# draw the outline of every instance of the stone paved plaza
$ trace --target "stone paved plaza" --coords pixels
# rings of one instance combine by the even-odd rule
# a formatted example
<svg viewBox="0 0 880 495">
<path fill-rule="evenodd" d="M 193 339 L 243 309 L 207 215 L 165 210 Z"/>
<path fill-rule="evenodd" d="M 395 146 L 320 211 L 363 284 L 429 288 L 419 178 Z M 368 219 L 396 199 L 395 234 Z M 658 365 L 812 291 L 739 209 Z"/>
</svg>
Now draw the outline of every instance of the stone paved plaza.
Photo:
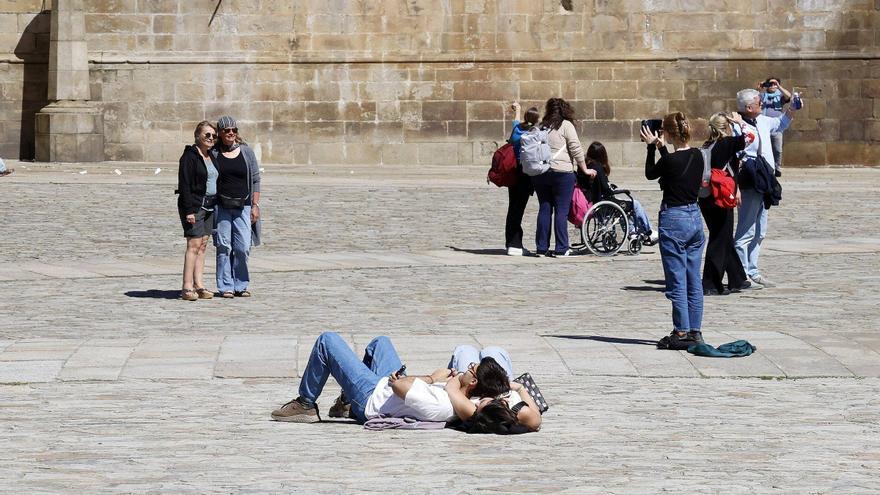
<svg viewBox="0 0 880 495">
<path fill-rule="evenodd" d="M 483 168 L 349 167 L 266 167 L 263 186 L 265 244 L 252 252 L 252 299 L 183 302 L 177 298 L 184 245 L 175 206 L 176 165 L 141 167 L 112 163 L 47 167 L 11 162 L 17 173 L 0 180 L 6 203 L 0 227 L 0 493 L 587 493 L 877 493 L 880 488 L 880 271 L 880 223 L 873 200 L 880 185 L 879 169 L 786 169 L 783 205 L 770 211 L 770 231 L 760 263 L 779 288 L 706 299 L 705 336 L 712 345 L 745 338 L 758 347 L 756 355 L 739 359 L 713 359 L 654 349 L 652 342 L 670 331 L 670 306 L 662 292 L 662 270 L 656 248 L 608 259 L 585 255 L 562 259 L 502 256 L 506 191 L 485 184 Z M 293 397 L 314 337 L 326 330 L 338 331 L 359 351 L 375 334 L 391 335 L 411 374 L 444 366 L 455 344 L 502 345 L 512 353 L 515 372 L 530 371 L 552 404 L 540 433 L 511 438 L 468 435 L 456 432 L 370 432 L 344 420 L 307 425 L 271 422 L 268 412 Z M 661 193 L 634 168 L 618 168 L 611 180 L 635 191 L 655 220 Z M 531 201 L 524 226 L 532 249 L 536 202 Z M 318 404 L 326 411 L 339 389 L 332 379 Z"/>
</svg>

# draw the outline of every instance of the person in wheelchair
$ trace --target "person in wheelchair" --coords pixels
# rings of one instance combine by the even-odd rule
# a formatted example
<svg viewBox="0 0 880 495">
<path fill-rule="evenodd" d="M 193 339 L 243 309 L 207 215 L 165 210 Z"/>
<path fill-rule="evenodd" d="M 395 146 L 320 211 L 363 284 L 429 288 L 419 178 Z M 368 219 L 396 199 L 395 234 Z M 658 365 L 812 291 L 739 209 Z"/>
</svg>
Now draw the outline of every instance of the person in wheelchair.
<svg viewBox="0 0 880 495">
<path fill-rule="evenodd" d="M 588 146 L 586 153 L 587 168 L 595 170 L 596 174 L 594 178 L 589 177 L 578 170 L 577 184 L 583 191 L 587 199 L 594 205 L 604 200 L 613 201 L 623 208 L 629 220 L 629 235 L 643 245 L 655 245 L 658 239 L 658 233 L 653 228 L 649 218 L 640 202 L 632 196 L 629 191 L 619 189 L 608 181 L 611 169 L 606 149 L 602 143 L 595 141 Z"/>
</svg>

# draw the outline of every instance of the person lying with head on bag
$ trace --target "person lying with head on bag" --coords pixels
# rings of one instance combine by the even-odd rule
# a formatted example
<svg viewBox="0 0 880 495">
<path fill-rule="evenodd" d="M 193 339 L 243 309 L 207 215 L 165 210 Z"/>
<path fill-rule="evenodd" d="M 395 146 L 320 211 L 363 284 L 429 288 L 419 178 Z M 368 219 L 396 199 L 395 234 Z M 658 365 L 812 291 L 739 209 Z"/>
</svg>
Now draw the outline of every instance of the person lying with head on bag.
<svg viewBox="0 0 880 495">
<path fill-rule="evenodd" d="M 520 407 L 514 415 L 499 410 L 499 404 L 511 408 L 518 404 L 507 405 L 511 388 L 521 388 L 510 382 L 508 372 L 492 357 L 485 357 L 462 373 L 453 368 L 441 368 L 426 376 L 406 376 L 401 373 L 402 363 L 389 337 L 376 337 L 366 346 L 363 358 L 359 359 L 344 340 L 337 333 L 327 332 L 320 336 L 315 343 L 299 386 L 299 396 L 270 413 L 275 421 L 308 423 L 321 421 L 316 401 L 331 374 L 341 387 L 344 395 L 351 404 L 351 415 L 360 423 L 379 417 L 404 417 L 424 421 L 472 421 L 472 433 L 518 433 L 537 430 L 540 426 L 540 414 L 530 397 L 521 399 L 530 407 Z M 489 397 L 487 401 L 471 402 L 476 393 Z M 517 392 L 521 396 L 528 396 L 527 392 Z"/>
</svg>

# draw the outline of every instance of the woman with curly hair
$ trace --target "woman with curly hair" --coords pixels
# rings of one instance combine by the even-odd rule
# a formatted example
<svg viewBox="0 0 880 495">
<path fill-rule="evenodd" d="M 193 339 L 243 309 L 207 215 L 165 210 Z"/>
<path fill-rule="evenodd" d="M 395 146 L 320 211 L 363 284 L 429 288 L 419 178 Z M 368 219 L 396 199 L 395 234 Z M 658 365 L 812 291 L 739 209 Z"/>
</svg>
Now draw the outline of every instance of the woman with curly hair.
<svg viewBox="0 0 880 495">
<path fill-rule="evenodd" d="M 574 109 L 563 98 L 550 98 L 546 103 L 543 119 L 538 126 L 549 130 L 550 166 L 546 172 L 531 178 L 539 203 L 536 234 L 536 250 L 538 255 L 559 256 L 567 256 L 571 253 L 568 235 L 568 215 L 576 181 L 575 170 L 579 170 L 588 177 L 594 177 L 596 172 L 586 167 L 583 149 L 573 122 L 575 118 Z M 554 226 L 555 242 L 555 251 L 550 251 L 550 238 L 551 222 Z"/>
</svg>

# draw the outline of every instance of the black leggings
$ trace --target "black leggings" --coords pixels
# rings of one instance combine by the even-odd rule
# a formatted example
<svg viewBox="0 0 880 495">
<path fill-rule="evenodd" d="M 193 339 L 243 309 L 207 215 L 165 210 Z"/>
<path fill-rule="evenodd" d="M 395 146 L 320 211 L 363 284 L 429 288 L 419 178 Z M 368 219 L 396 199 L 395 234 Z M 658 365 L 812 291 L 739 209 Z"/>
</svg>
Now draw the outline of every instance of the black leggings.
<svg viewBox="0 0 880 495">
<path fill-rule="evenodd" d="M 523 232 L 521 224 L 529 199 L 534 190 L 529 177 L 520 171 L 518 174 L 518 180 L 515 185 L 508 188 L 509 198 L 509 205 L 506 218 L 505 233 L 505 248 L 523 248 Z"/>
<path fill-rule="evenodd" d="M 728 280 L 728 287 L 732 290 L 741 288 L 747 280 L 746 275 L 735 249 L 733 240 L 734 210 L 719 207 L 714 204 L 712 197 L 699 199 L 699 206 L 709 233 L 709 237 L 706 249 L 702 282 L 704 290 L 712 289 L 720 292 L 724 290 L 723 277 L 726 272 Z"/>
</svg>

